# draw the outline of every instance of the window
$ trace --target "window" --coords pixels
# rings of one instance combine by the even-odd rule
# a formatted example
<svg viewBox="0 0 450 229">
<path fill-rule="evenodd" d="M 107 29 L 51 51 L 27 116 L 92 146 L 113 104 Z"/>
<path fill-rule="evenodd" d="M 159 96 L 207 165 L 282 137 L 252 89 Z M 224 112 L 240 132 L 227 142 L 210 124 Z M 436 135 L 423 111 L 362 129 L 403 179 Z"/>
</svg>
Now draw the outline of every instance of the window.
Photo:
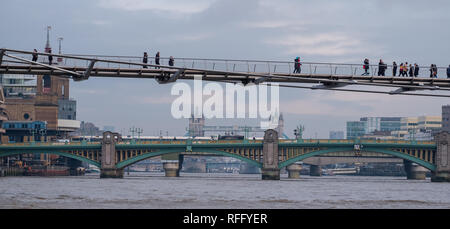
<svg viewBox="0 0 450 229">
<path fill-rule="evenodd" d="M 28 120 L 30 117 L 31 116 L 27 113 L 26 112 L 23 116 L 25 120 Z"/>
</svg>

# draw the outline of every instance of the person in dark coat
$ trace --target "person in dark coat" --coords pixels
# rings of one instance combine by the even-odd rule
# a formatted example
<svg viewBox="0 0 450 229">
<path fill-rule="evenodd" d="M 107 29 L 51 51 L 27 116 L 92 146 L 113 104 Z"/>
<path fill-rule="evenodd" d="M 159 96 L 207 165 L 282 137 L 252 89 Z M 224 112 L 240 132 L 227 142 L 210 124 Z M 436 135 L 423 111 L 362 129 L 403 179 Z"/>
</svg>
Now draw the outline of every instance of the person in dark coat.
<svg viewBox="0 0 450 229">
<path fill-rule="evenodd" d="M 143 61 L 144 64 L 147 64 L 148 62 L 148 56 L 147 52 L 144 52 Z M 147 68 L 147 66 L 143 66 L 143 68 Z"/>
<path fill-rule="evenodd" d="M 447 78 L 450 78 L 450 64 L 449 67 L 448 66 L 446 73 L 447 71 Z"/>
<path fill-rule="evenodd" d="M 395 61 L 393 63 L 393 76 L 396 76 L 397 70 L 397 65 Z"/>
<path fill-rule="evenodd" d="M 48 55 L 49 65 L 52 65 L 53 57 L 54 56 L 50 55 Z M 50 48 L 49 53 L 49 54 L 53 53 L 52 52 Z"/>
<path fill-rule="evenodd" d="M 156 65 L 160 65 L 160 53 L 159 50 L 156 54 L 155 59 L 155 63 Z M 159 67 L 154 67 L 157 69 L 159 69 Z"/>
<path fill-rule="evenodd" d="M 418 77 L 420 68 L 419 67 L 416 62 L 414 65 L 414 77 Z"/>
<path fill-rule="evenodd" d="M 174 60 L 173 56 L 170 56 L 169 62 L 169 66 L 174 66 Z"/>
<path fill-rule="evenodd" d="M 34 53 L 32 55 L 32 60 L 33 62 L 37 62 L 38 58 L 37 50 L 35 49 L 34 48 Z M 34 63 L 33 64 L 34 66 Z"/>
<path fill-rule="evenodd" d="M 437 73 L 438 69 L 436 64 L 434 64 L 433 67 L 433 76 L 434 78 L 438 78 Z"/>
<path fill-rule="evenodd" d="M 409 68 L 409 76 L 412 77 L 414 76 L 414 68 L 410 63 Z"/>
<path fill-rule="evenodd" d="M 369 60 L 366 58 L 364 61 L 363 69 L 365 70 L 365 73 L 361 75 L 369 75 L 368 71 L 369 69 L 370 64 L 369 66 Z"/>
<path fill-rule="evenodd" d="M 433 78 L 433 69 L 434 65 L 432 63 L 430 66 L 429 72 L 430 70 L 430 78 Z"/>
<path fill-rule="evenodd" d="M 381 58 L 379 64 L 378 76 L 385 76 L 385 72 L 387 68 L 387 66 L 382 60 Z"/>
<path fill-rule="evenodd" d="M 292 73 L 301 73 L 301 67 L 300 58 L 298 57 L 293 61 L 295 61 L 294 68 L 294 72 Z"/>
<path fill-rule="evenodd" d="M 380 59 L 378 67 L 378 76 L 381 76 L 382 75 L 383 67 L 383 61 Z"/>
</svg>

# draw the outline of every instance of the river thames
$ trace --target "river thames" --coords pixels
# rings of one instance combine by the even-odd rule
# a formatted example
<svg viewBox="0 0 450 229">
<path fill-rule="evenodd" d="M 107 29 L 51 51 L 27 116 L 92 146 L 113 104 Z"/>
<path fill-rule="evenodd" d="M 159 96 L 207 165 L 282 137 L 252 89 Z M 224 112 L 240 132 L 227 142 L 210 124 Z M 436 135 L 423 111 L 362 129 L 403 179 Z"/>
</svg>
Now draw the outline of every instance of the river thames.
<svg viewBox="0 0 450 229">
<path fill-rule="evenodd" d="M 303 176 L 299 179 L 288 179 L 286 174 L 282 174 L 281 181 L 262 181 L 260 174 L 249 175 L 237 174 L 206 174 L 182 173 L 180 178 L 166 178 L 163 173 L 125 173 L 125 179 L 100 179 L 98 174 L 75 177 L 0 177 L 0 208 L 76 208 L 109 208 L 186 209 L 209 208 L 240 209 L 245 208 L 272 209 L 289 208 L 287 209 L 333 208 L 450 208 L 450 183 L 431 183 L 429 179 L 425 180 L 407 180 L 403 177 L 326 176 L 322 177 L 315 177 Z"/>
</svg>

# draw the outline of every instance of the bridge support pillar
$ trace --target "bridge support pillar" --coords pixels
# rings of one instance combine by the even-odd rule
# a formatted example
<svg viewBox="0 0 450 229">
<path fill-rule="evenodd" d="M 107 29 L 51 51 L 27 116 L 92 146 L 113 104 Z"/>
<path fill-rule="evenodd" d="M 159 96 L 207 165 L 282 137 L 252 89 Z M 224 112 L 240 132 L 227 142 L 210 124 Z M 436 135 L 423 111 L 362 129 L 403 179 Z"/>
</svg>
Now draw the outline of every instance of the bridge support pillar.
<svg viewBox="0 0 450 229">
<path fill-rule="evenodd" d="M 108 131 L 103 133 L 102 145 L 101 164 L 100 178 L 123 178 L 123 169 L 120 169 L 116 168 L 117 160 L 117 156 L 115 148 L 115 144 L 119 141 L 120 137 L 118 133 L 113 133 Z"/>
<path fill-rule="evenodd" d="M 301 178 L 300 177 L 300 172 L 302 167 L 301 164 L 295 163 L 290 165 L 286 168 L 288 172 L 288 178 L 295 179 Z"/>
<path fill-rule="evenodd" d="M 164 155 L 162 156 L 163 168 L 165 172 L 165 176 L 168 177 L 179 177 L 182 166 L 183 160 L 184 159 L 183 155 L 179 154 L 170 154 L 168 155 Z"/>
<path fill-rule="evenodd" d="M 280 170 L 278 166 L 279 162 L 278 145 L 278 134 L 274 129 L 270 129 L 265 131 L 263 143 L 263 167 L 261 170 L 262 176 L 262 180 L 280 180 Z"/>
<path fill-rule="evenodd" d="M 449 148 L 450 140 L 450 133 L 446 131 L 441 132 L 435 136 L 436 144 L 437 147 L 435 160 L 436 170 L 432 172 L 431 182 L 450 182 L 450 146 Z"/>
<path fill-rule="evenodd" d="M 322 171 L 321 166 L 317 165 L 310 165 L 310 176 L 322 176 Z"/>
<path fill-rule="evenodd" d="M 163 162 L 163 167 L 165 172 L 165 176 L 168 177 L 179 177 L 179 163 L 176 159 L 175 161 L 167 161 Z"/>
<path fill-rule="evenodd" d="M 405 171 L 407 175 L 407 179 L 410 180 L 424 180 L 426 179 L 426 175 L 427 169 L 421 166 L 416 164 L 409 161 L 404 160 L 404 165 Z"/>
</svg>

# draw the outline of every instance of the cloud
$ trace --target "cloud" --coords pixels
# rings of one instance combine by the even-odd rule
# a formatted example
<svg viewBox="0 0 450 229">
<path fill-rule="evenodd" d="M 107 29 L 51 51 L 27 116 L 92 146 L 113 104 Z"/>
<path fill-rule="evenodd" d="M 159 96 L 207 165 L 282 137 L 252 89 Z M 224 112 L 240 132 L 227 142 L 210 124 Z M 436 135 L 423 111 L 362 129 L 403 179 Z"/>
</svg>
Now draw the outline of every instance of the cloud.
<svg viewBox="0 0 450 229">
<path fill-rule="evenodd" d="M 319 33 L 321 34 L 309 35 L 286 35 L 283 37 L 269 38 L 263 41 L 265 43 L 271 45 L 277 45 L 284 46 L 287 54 L 296 54 L 300 53 L 308 55 L 336 56 L 362 53 L 366 53 L 369 51 L 368 48 L 364 48 L 364 45 L 362 41 L 354 36 L 344 34 L 336 33 Z"/>
<path fill-rule="evenodd" d="M 273 29 L 277 29 L 286 28 L 298 30 L 303 30 L 306 23 L 302 23 L 297 21 L 287 20 L 264 20 L 262 21 L 244 22 L 242 23 L 242 27 L 247 28 L 252 28 Z"/>
<path fill-rule="evenodd" d="M 174 13 L 191 14 L 198 13 L 202 12 L 210 7 L 210 5 L 214 3 L 214 0 L 191 0 L 193 1 L 175 0 L 168 1 L 164 0 L 99 0 L 100 7 L 106 8 L 123 10 L 130 11 L 137 11 L 148 10 L 168 12 Z"/>
<path fill-rule="evenodd" d="M 174 97 L 170 97 L 148 96 L 132 96 L 130 100 L 135 102 L 133 103 L 140 104 L 171 104 L 175 98 Z"/>
<path fill-rule="evenodd" d="M 108 21 L 102 20 L 93 20 L 91 23 L 94 25 L 99 26 L 103 26 L 112 24 Z"/>
</svg>

